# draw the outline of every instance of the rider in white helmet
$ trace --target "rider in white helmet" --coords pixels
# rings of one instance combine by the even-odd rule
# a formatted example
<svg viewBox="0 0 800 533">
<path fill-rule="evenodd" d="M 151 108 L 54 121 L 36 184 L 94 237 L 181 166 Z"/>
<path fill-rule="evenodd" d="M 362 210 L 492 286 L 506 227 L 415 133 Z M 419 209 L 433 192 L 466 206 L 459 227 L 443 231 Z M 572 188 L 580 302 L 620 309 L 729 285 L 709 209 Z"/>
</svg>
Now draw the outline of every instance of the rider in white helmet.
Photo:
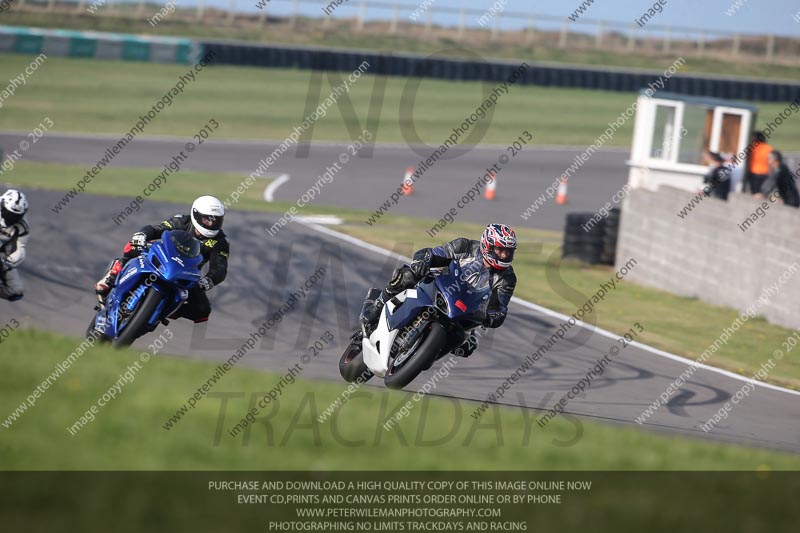
<svg viewBox="0 0 800 533">
<path fill-rule="evenodd" d="M 207 321 L 211 311 L 210 303 L 205 292 L 222 282 L 226 278 L 229 252 L 229 243 L 222 229 L 225 212 L 223 202 L 212 196 L 203 196 L 196 199 L 192 205 L 191 214 L 178 214 L 156 225 L 147 225 L 134 234 L 123 250 L 123 257 L 112 262 L 106 274 L 94 285 L 102 305 L 119 273 L 127 261 L 139 255 L 148 241 L 159 239 L 165 230 L 181 230 L 189 232 L 200 241 L 204 260 L 201 269 L 207 262 L 209 266 L 207 273 L 194 288 L 189 291 L 189 298 L 173 318 L 183 317 L 192 320 L 196 323 Z"/>
<path fill-rule="evenodd" d="M 28 203 L 24 193 L 14 189 L 8 189 L 0 198 L 0 298 L 11 301 L 23 299 L 23 286 L 17 269 L 25 259 L 27 242 L 29 233 L 29 227 L 25 218 L 28 208 Z"/>
</svg>

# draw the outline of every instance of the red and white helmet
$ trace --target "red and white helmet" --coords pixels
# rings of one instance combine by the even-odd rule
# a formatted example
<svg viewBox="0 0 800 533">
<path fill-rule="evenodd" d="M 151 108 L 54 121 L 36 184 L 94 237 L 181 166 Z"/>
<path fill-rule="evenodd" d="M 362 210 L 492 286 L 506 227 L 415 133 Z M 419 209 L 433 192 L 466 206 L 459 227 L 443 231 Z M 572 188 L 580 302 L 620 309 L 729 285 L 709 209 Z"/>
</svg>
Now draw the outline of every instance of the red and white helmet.
<svg viewBox="0 0 800 533">
<path fill-rule="evenodd" d="M 502 224 L 489 224 L 484 231 L 481 237 L 480 248 L 483 258 L 492 268 L 500 270 L 510 267 L 513 260 L 514 252 L 517 247 L 517 238 L 513 229 L 509 226 Z M 507 252 L 502 254 L 506 257 L 501 258 L 498 254 L 499 249 L 505 249 Z"/>
</svg>

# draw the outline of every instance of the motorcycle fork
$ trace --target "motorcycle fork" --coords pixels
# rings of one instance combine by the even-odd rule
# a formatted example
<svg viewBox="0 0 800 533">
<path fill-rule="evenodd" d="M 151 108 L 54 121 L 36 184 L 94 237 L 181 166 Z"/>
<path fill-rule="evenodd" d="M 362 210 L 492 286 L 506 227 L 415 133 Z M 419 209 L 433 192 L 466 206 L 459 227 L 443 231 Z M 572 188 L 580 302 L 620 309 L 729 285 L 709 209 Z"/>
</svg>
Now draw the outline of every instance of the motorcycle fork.
<svg viewBox="0 0 800 533">
<path fill-rule="evenodd" d="M 400 340 L 398 347 L 401 350 L 406 350 L 413 345 L 424 331 L 426 325 L 430 323 L 435 316 L 430 316 L 430 311 L 426 310 L 416 318 L 409 329 L 405 333 Z"/>
</svg>

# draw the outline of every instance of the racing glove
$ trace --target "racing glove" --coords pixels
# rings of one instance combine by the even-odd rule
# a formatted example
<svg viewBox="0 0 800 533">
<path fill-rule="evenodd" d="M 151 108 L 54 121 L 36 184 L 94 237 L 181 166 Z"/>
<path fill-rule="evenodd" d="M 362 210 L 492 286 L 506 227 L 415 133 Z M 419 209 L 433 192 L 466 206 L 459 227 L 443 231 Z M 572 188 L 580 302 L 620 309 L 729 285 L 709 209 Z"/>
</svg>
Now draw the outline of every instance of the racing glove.
<svg viewBox="0 0 800 533">
<path fill-rule="evenodd" d="M 136 232 L 132 237 L 130 242 L 133 249 L 140 251 L 144 249 L 146 245 L 147 241 L 146 235 L 142 232 Z"/>
<path fill-rule="evenodd" d="M 420 279 L 425 277 L 429 273 L 432 256 L 430 249 L 427 249 L 416 253 L 413 261 L 410 266 L 411 269 L 415 276 Z"/>
<path fill-rule="evenodd" d="M 208 277 L 204 277 L 199 280 L 198 285 L 200 288 L 207 292 L 207 291 L 211 290 L 214 286 L 214 282 Z"/>
<path fill-rule="evenodd" d="M 486 317 L 483 322 L 483 325 L 489 328 L 496 328 L 500 326 L 504 321 L 506 317 L 506 314 L 500 311 L 495 310 L 493 311 L 488 311 Z"/>
</svg>

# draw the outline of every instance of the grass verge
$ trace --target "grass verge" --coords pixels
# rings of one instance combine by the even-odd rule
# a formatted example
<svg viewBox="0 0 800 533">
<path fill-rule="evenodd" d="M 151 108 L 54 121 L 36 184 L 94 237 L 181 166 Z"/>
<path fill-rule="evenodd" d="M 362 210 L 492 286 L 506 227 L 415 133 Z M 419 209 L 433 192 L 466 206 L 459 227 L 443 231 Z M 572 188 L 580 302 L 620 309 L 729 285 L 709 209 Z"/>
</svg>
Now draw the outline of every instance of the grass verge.
<svg viewBox="0 0 800 533">
<path fill-rule="evenodd" d="M 655 435 L 638 429 L 579 422 L 557 417 L 544 430 L 535 426 L 535 411 L 493 407 L 478 424 L 469 416 L 454 417 L 455 409 L 467 414 L 475 404 L 426 396 L 393 431 L 385 431 L 381 426 L 412 394 L 365 387 L 330 420 L 320 424 L 315 418 L 344 391 L 344 384 L 307 381 L 299 378 L 285 389 L 276 407 L 252 427 L 252 433 L 232 438 L 225 433 L 249 408 L 249 402 L 277 383 L 281 376 L 234 367 L 205 399 L 168 432 L 161 425 L 215 370 L 216 365 L 155 355 L 145 364 L 134 351 L 115 351 L 103 346 L 87 350 L 9 429 L 0 425 L 0 469 L 29 470 L 262 470 L 356 470 L 385 469 L 422 470 L 522 470 L 797 470 L 800 466 L 797 456 L 704 441 Z M 20 329 L 5 340 L 0 362 L 0 413 L 4 420 L 81 341 L 38 331 Z M 81 429 L 72 436 L 67 429 L 136 364 L 142 369 Z M 335 355 L 328 355 L 324 364 L 336 365 Z M 228 398 L 225 411 L 221 411 L 223 392 Z M 401 461 L 387 463 L 386 457 L 403 457 Z"/>
<path fill-rule="evenodd" d="M 54 123 L 53 131 L 121 134 L 130 130 L 139 119 L 151 109 L 187 70 L 189 66 L 50 57 L 3 106 L 3 128 L 30 131 L 48 116 Z M 209 66 L 146 127 L 144 135 L 175 135 L 189 139 L 212 118 L 220 122 L 213 138 L 284 139 L 303 121 L 308 93 L 319 89 L 320 98 L 312 106 L 320 104 L 340 81 L 313 77 L 311 71 L 221 66 Z M 366 74 L 352 85 L 347 95 L 352 103 L 352 113 L 343 96 L 313 127 L 313 141 L 350 141 L 349 127 L 361 130 L 366 124 L 372 95 L 385 90 L 374 134 L 376 142 L 406 143 L 418 138 L 430 145 L 439 145 L 482 103 L 482 83 L 376 77 Z M 536 144 L 588 146 L 633 103 L 636 94 L 516 85 L 500 99 L 493 112 L 478 124 L 487 126 L 481 143 L 507 144 L 525 130 L 531 131 Z M 769 142 L 783 151 L 800 151 L 800 120 L 785 121 Z M 0 70 L 19 74 L 30 61 L 30 56 L 0 55 Z M 628 119 L 609 142 L 610 146 L 630 147 L 633 121 Z M 760 123 L 773 118 L 785 106 L 774 104 L 760 104 Z M 400 106 L 403 95 L 413 95 L 411 107 Z M 98 105 L 98 95 L 113 95 L 106 105 Z"/>
</svg>

